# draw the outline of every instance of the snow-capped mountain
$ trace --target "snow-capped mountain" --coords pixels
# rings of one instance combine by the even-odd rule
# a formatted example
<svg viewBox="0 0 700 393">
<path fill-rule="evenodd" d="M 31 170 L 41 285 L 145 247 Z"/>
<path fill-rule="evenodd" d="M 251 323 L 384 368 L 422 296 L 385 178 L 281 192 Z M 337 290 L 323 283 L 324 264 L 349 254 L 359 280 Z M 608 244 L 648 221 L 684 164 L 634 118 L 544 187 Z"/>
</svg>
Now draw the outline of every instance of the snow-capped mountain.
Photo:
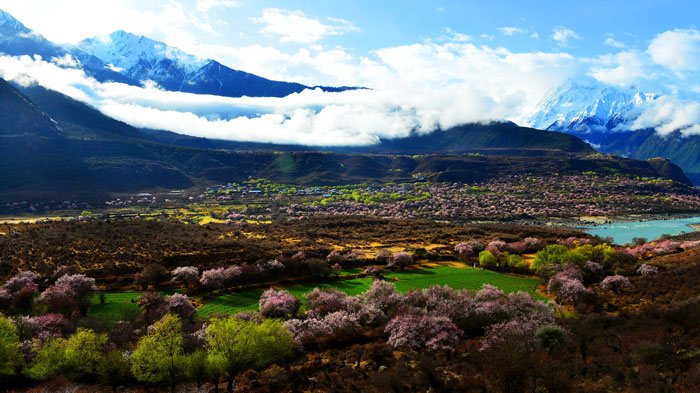
<svg viewBox="0 0 700 393">
<path fill-rule="evenodd" d="M 34 32 L 25 26 L 10 14 L 0 10 L 0 52 L 11 55 L 32 55 L 37 54 L 47 59 L 64 55 L 67 52 L 57 45 L 55 45 L 40 35 Z"/>
<path fill-rule="evenodd" d="M 122 73 L 133 80 L 140 81 L 150 80 L 158 82 L 161 86 L 169 90 L 178 90 L 187 77 L 205 65 L 207 61 L 185 53 L 177 49 L 160 42 L 155 41 L 143 36 L 138 36 L 121 30 L 108 35 L 87 39 L 78 44 L 78 48 L 83 51 L 99 58 L 113 66 L 113 69 Z"/>
<path fill-rule="evenodd" d="M 141 82 L 152 81 L 168 91 L 179 91 L 200 94 L 209 94 L 233 97 L 249 96 L 254 97 L 268 96 L 281 97 L 310 88 L 302 84 L 274 81 L 245 72 L 232 69 L 214 60 L 204 59 L 188 54 L 178 49 L 143 36 L 139 36 L 123 31 L 118 31 L 106 36 L 100 36 L 84 40 L 77 45 L 78 49 L 95 56 L 110 64 L 114 70 L 118 71 L 129 78 Z M 327 91 L 339 91 L 347 88 L 332 88 L 320 87 Z"/>
<path fill-rule="evenodd" d="M 311 88 L 319 88 L 331 92 L 347 90 L 353 88 L 341 87 L 306 86 L 298 83 L 274 81 L 249 73 L 232 69 L 216 61 L 196 57 L 158 41 L 121 31 L 110 34 L 85 40 L 75 46 L 66 46 L 55 44 L 25 26 L 10 14 L 0 10 L 0 54 L 15 56 L 27 55 L 31 56 L 38 55 L 48 61 L 69 55 L 80 63 L 80 67 L 89 75 L 102 82 L 109 81 L 137 85 L 149 80 L 154 82 L 166 90 L 234 97 L 248 96 L 255 97 L 282 97 Z"/>
<path fill-rule="evenodd" d="M 32 56 L 38 55 L 48 61 L 55 58 L 61 58 L 69 55 L 80 62 L 86 73 L 101 81 L 112 81 L 132 84 L 136 84 L 123 75 L 112 70 L 100 59 L 75 48 L 66 48 L 50 41 L 39 34 L 28 28 L 10 14 L 0 10 L 0 53 L 15 56 L 27 55 Z"/>
<path fill-rule="evenodd" d="M 656 98 L 655 94 L 636 92 L 626 92 L 592 80 L 580 81 L 567 80 L 565 83 L 549 92 L 526 122 L 534 128 L 578 134 L 607 133 L 613 130 L 620 124 L 633 118 L 641 105 Z"/>
<path fill-rule="evenodd" d="M 32 32 L 27 28 L 20 22 L 11 15 L 1 10 L 0 11 L 0 32 L 3 36 L 8 35 L 13 35 L 21 33 L 29 34 Z"/>
</svg>

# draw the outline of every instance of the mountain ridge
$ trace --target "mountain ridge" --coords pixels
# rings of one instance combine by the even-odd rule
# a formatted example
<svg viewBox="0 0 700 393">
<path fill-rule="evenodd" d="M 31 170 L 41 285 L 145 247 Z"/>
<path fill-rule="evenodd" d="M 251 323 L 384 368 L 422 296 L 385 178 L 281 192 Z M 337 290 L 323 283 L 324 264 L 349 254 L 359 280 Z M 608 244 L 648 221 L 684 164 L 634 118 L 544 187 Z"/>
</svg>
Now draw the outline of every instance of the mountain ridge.
<svg viewBox="0 0 700 393">
<path fill-rule="evenodd" d="M 165 90 L 201 94 L 208 94 L 232 97 L 248 96 L 253 97 L 283 97 L 309 89 L 321 89 L 327 92 L 339 92 L 360 88 L 343 86 L 332 87 L 324 86 L 308 86 L 300 83 L 272 80 L 247 72 L 233 69 L 214 60 L 201 58 L 188 54 L 181 50 L 144 36 L 139 36 L 120 30 L 108 36 L 88 38 L 77 45 L 60 45 L 52 42 L 27 27 L 10 14 L 0 9 L 0 52 L 11 56 L 38 55 L 48 61 L 69 56 L 78 61 L 82 69 L 89 75 L 101 82 L 115 82 L 138 86 L 149 80 L 155 82 Z M 108 45 L 114 44 L 114 37 L 123 44 L 113 48 Z M 139 53 L 127 55 L 123 52 L 128 52 L 133 49 Z"/>
<path fill-rule="evenodd" d="M 626 92 L 621 90 L 587 78 L 580 81 L 569 79 L 562 84 L 549 91 L 530 116 L 526 119 L 526 123 L 534 128 L 552 131 L 560 131 L 578 135 L 614 132 L 619 125 L 633 119 L 642 105 L 655 99 L 657 95 L 653 93 L 645 93 L 638 91 Z"/>
<path fill-rule="evenodd" d="M 443 145 L 437 143 L 420 155 L 394 147 L 394 153 L 365 150 L 361 152 L 347 152 L 295 146 L 287 150 L 283 147 L 257 144 L 228 144 L 225 148 L 213 142 L 207 148 L 179 146 L 159 141 L 152 135 L 158 131 L 148 133 L 108 117 L 91 107 L 61 94 L 37 86 L 21 87 L 21 92 L 8 83 L 5 89 L 0 88 L 0 100 L 6 103 L 15 102 L 21 112 L 31 113 L 52 130 L 60 128 L 61 132 L 43 132 L 41 128 L 8 134 L 0 145 L 0 199 L 42 197 L 61 200 L 74 195 L 90 195 L 102 201 L 108 194 L 157 189 L 185 189 L 197 184 L 238 181 L 253 177 L 262 177 L 277 181 L 309 185 L 317 185 L 414 181 L 416 176 L 427 176 L 440 181 L 471 182 L 520 171 L 529 173 L 592 170 L 600 171 L 615 170 L 640 176 L 665 177 L 648 162 L 618 159 L 598 159 L 582 141 L 576 144 L 587 148 L 569 152 L 550 150 L 543 151 L 544 156 L 522 154 L 523 150 L 537 151 L 542 145 L 529 146 L 533 138 L 524 138 L 519 145 L 503 146 L 512 149 L 504 155 L 467 155 L 462 153 L 480 148 L 498 150 L 498 142 L 477 144 L 491 131 L 497 136 L 505 133 L 492 125 L 462 126 L 434 136 L 440 142 L 443 135 L 465 135 L 462 139 L 447 139 L 449 143 L 461 140 L 462 149 L 442 151 Z M 14 118 L 0 117 L 4 129 L 23 128 L 25 123 L 19 122 Z M 523 129 L 517 132 L 532 133 L 538 138 L 549 135 L 561 138 L 576 138 L 542 131 Z M 687 183 L 685 177 L 668 171 L 678 182 Z M 516 125 L 498 125 L 512 131 Z"/>
<path fill-rule="evenodd" d="M 105 61 L 127 77 L 138 82 L 153 81 L 166 90 L 200 94 L 209 94 L 230 97 L 283 97 L 309 89 L 319 88 L 328 92 L 337 92 L 357 88 L 349 87 L 309 86 L 298 83 L 271 80 L 251 73 L 231 68 L 215 60 L 202 58 L 187 53 L 179 49 L 147 37 L 133 34 L 121 29 L 108 35 L 94 37 L 83 40 L 74 47 Z"/>
</svg>

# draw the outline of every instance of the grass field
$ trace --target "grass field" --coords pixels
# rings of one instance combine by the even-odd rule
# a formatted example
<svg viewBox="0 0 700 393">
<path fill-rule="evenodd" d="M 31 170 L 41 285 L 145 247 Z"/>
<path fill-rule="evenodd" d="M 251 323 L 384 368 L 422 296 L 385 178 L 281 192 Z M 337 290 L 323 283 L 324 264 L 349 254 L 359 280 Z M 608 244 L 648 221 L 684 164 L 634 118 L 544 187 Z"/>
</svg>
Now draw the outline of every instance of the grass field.
<svg viewBox="0 0 700 393">
<path fill-rule="evenodd" d="M 92 305 L 88 312 L 88 316 L 112 320 L 117 320 L 121 319 L 127 315 L 132 315 L 139 312 L 138 300 L 141 295 L 141 292 L 113 292 L 109 293 L 104 293 L 105 299 L 104 304 L 100 304 L 99 295 L 93 295 L 91 298 Z"/>
<path fill-rule="evenodd" d="M 539 299 L 544 299 L 535 291 L 541 281 L 535 278 L 513 276 L 485 270 L 453 265 L 417 268 L 404 271 L 386 274 L 386 279 L 396 285 L 398 291 L 404 293 L 412 289 L 427 288 L 437 284 L 449 286 L 456 289 L 478 290 L 483 284 L 488 283 L 496 286 L 507 293 L 519 291 L 527 292 Z M 240 312 L 257 310 L 259 299 L 264 289 L 253 289 L 220 296 L 206 302 L 198 310 L 198 317 L 206 318 L 216 314 L 235 314 Z M 98 295 L 93 296 L 91 307 L 87 315 L 115 321 L 138 312 L 138 299 L 141 292 L 114 292 L 105 294 L 105 304 L 100 304 Z M 294 285 L 285 288 L 302 301 L 302 308 L 306 294 L 315 288 L 336 288 L 350 295 L 357 295 L 367 290 L 373 281 L 369 276 L 342 280 Z M 359 272 L 361 268 L 345 272 L 341 276 Z"/>
<path fill-rule="evenodd" d="M 486 270 L 463 267 L 445 266 L 429 268 L 413 269 L 405 271 L 387 274 L 385 278 L 396 285 L 398 291 L 403 293 L 413 289 L 427 288 L 437 284 L 444 285 L 446 284 L 455 289 L 465 289 L 478 290 L 483 284 L 488 283 L 498 287 L 507 293 L 520 291 L 527 292 L 539 299 L 543 299 L 536 291 L 537 286 L 542 283 L 539 279 L 506 275 Z M 259 297 L 264 290 L 258 289 L 224 295 L 207 302 L 198 311 L 198 316 L 205 318 L 214 314 L 234 314 L 244 311 L 252 311 L 257 309 Z M 356 295 L 367 290 L 371 284 L 372 279 L 368 277 L 318 284 L 297 285 L 286 288 L 294 295 L 300 298 L 303 305 L 304 295 L 314 288 L 334 287 L 350 295 Z"/>
<path fill-rule="evenodd" d="M 262 289 L 254 289 L 220 296 L 204 304 L 198 311 L 198 316 L 205 318 L 215 314 L 235 314 L 244 311 L 253 311 L 258 309 L 258 301 L 264 290 Z M 316 288 L 336 288 L 350 295 L 356 295 L 365 291 L 371 285 L 372 279 L 367 277 L 336 281 L 325 283 L 312 283 L 301 285 L 296 285 L 284 288 L 304 302 L 304 295 Z"/>
<path fill-rule="evenodd" d="M 527 292 L 535 296 L 540 297 L 536 292 L 537 286 L 541 283 L 540 279 L 507 275 L 487 270 L 463 267 L 444 266 L 430 268 L 414 269 L 400 272 L 387 274 L 386 278 L 392 281 L 400 292 L 406 292 L 413 289 L 427 288 L 437 284 L 450 286 L 455 289 L 465 289 L 478 290 L 485 283 L 494 285 L 507 293 L 520 291 Z"/>
</svg>

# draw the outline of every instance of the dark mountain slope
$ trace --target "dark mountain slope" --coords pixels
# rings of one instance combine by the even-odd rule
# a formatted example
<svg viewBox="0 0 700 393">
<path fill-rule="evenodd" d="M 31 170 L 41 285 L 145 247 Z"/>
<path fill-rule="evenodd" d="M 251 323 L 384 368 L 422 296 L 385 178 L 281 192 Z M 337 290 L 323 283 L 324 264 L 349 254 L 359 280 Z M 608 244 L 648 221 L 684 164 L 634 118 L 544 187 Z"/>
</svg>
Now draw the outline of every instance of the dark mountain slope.
<svg viewBox="0 0 700 393">
<path fill-rule="evenodd" d="M 35 102 L 9 84 L 0 81 L 0 103 L 13 110 L 0 116 L 0 129 L 4 130 L 0 147 L 0 199 L 16 198 L 38 200 L 42 198 L 61 199 L 79 195 L 100 199 L 113 192 L 130 192 L 157 188 L 174 189 L 188 188 L 197 182 L 224 182 L 239 181 L 252 177 L 307 185 L 359 183 L 363 182 L 410 181 L 421 178 L 443 181 L 471 182 L 514 174 L 549 174 L 578 173 L 589 170 L 601 173 L 622 173 L 636 176 L 657 177 L 667 176 L 684 184 L 688 181 L 672 163 L 658 161 L 647 162 L 590 154 L 588 145 L 567 136 L 518 128 L 510 125 L 483 126 L 466 126 L 428 136 L 431 144 L 420 147 L 420 151 L 443 149 L 447 152 L 414 156 L 397 154 L 347 153 L 328 151 L 309 151 L 297 146 L 285 152 L 265 145 L 241 144 L 245 149 L 212 149 L 192 148 L 157 142 L 141 131 L 105 116 L 91 107 L 54 92 L 38 87 L 22 88 Z M 544 151 L 545 157 L 511 156 L 465 156 L 457 153 L 477 148 L 505 151 Z M 414 152 L 409 143 L 392 141 L 397 152 Z M 515 135 L 512 140 L 506 137 L 511 130 Z M 556 136 L 553 141 L 541 140 L 550 136 Z M 566 148 L 572 151 L 562 151 L 555 148 Z M 505 144 L 505 149 L 500 149 L 499 143 Z"/>
<path fill-rule="evenodd" d="M 598 146 L 600 151 L 627 156 L 633 158 L 645 160 L 657 157 L 661 157 L 669 159 L 679 166 L 695 184 L 700 184 L 700 135 L 685 136 L 678 132 L 663 136 L 652 130 L 648 129 L 631 132 L 616 132 L 597 136 L 589 140 Z"/>
<path fill-rule="evenodd" d="M 51 137 L 60 136 L 60 131 L 56 125 L 46 113 L 4 80 L 0 79 L 0 135 L 4 136 L 30 134 L 40 136 Z"/>
<path fill-rule="evenodd" d="M 591 146 L 574 136 L 555 132 L 542 131 L 518 126 L 510 123 L 493 123 L 488 125 L 480 124 L 470 124 L 422 135 L 415 135 L 404 138 L 382 140 L 378 145 L 342 147 L 321 147 L 314 150 L 347 153 L 374 154 L 410 154 L 443 153 L 459 154 L 476 152 L 492 155 L 514 155 L 537 156 L 546 155 L 551 152 L 590 153 L 595 151 Z M 312 148 L 293 145 L 281 145 L 227 141 L 193 137 L 160 130 L 144 130 L 151 141 L 195 148 L 214 149 L 259 149 L 293 151 L 307 151 Z"/>
<path fill-rule="evenodd" d="M 368 148 L 369 151 L 380 152 L 422 153 L 433 152 L 440 152 L 459 153 L 487 149 L 556 150 L 570 152 L 594 152 L 590 146 L 578 138 L 561 133 L 544 131 L 521 127 L 510 123 L 492 123 L 490 124 L 472 124 L 455 127 L 444 131 L 440 130 L 432 133 L 391 140 L 383 140 L 378 146 Z"/>
<path fill-rule="evenodd" d="M 255 97 L 283 97 L 291 94 L 301 92 L 309 87 L 295 83 L 273 81 L 245 72 L 229 68 L 215 61 L 211 61 L 188 78 L 186 82 L 180 84 L 180 91 L 199 94 L 209 94 L 236 97 L 244 96 Z"/>
<path fill-rule="evenodd" d="M 100 139 L 121 137 L 134 138 L 143 138 L 144 134 L 139 130 L 127 124 L 106 116 L 97 110 L 60 93 L 35 85 L 28 87 L 18 87 L 21 92 L 46 112 L 49 116 L 60 124 L 66 131 L 82 138 L 90 137 Z"/>
<path fill-rule="evenodd" d="M 14 195 L 39 195 L 59 199 L 73 195 L 99 195 L 119 191 L 134 191 L 145 188 L 157 187 L 180 188 L 192 186 L 192 182 L 184 173 L 159 160 L 162 155 L 158 149 L 150 149 L 159 145 L 134 139 L 142 134 L 126 124 L 112 120 L 89 107 L 57 93 L 38 88 L 28 88 L 49 110 L 45 110 L 4 80 L 0 80 L 0 193 Z M 84 138 L 76 130 L 91 134 L 92 138 Z M 54 119 L 46 112 L 55 113 L 60 121 Z"/>
</svg>

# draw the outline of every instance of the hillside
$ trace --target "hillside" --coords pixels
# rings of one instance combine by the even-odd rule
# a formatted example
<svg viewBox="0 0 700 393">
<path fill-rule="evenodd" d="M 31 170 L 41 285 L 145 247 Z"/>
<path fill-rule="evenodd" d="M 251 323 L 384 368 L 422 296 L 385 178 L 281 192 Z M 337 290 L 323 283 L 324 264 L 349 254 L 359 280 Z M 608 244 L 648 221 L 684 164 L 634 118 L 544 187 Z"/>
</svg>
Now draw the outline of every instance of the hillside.
<svg viewBox="0 0 700 393">
<path fill-rule="evenodd" d="M 60 135 L 60 131 L 50 117 L 26 97 L 20 93 L 12 86 L 4 80 L 0 79 L 0 102 L 2 102 L 2 109 L 0 112 L 0 136 L 7 137 L 18 135 L 28 134 L 47 137 L 56 137 Z"/>
<path fill-rule="evenodd" d="M 682 183 L 688 182 L 682 172 L 670 162 L 658 163 L 591 155 L 591 147 L 572 136 L 522 128 L 510 124 L 470 125 L 430 134 L 383 142 L 376 147 L 317 151 L 298 146 L 280 146 L 203 140 L 157 131 L 145 132 L 113 119 L 86 105 L 55 92 L 37 86 L 22 88 L 21 92 L 6 82 L 0 80 L 0 93 L 4 108 L 13 108 L 0 116 L 0 128 L 4 134 L 0 152 L 0 192 L 5 200 L 32 198 L 59 199 L 75 196 L 101 198 L 108 193 L 157 189 L 185 189 L 199 183 L 241 181 L 251 177 L 263 177 L 275 181 L 311 185 L 324 185 L 395 181 L 412 181 L 417 178 L 456 182 L 470 182 L 516 174 L 561 174 L 594 171 L 598 173 L 620 173 L 644 177 L 668 177 Z M 182 141 L 200 147 L 177 146 Z M 461 154 L 482 151 L 486 156 Z"/>
<path fill-rule="evenodd" d="M 390 140 L 383 140 L 378 146 L 368 148 L 367 151 L 405 154 L 439 152 L 456 153 L 470 152 L 480 150 L 494 150 L 494 154 L 499 150 L 515 149 L 524 150 L 549 150 L 571 152 L 594 152 L 593 148 L 578 138 L 561 133 L 544 131 L 521 127 L 511 123 L 493 123 L 489 124 L 473 124 L 465 125 L 421 135 L 416 135 L 405 138 Z"/>
<path fill-rule="evenodd" d="M 632 132 L 618 132 L 600 136 L 590 141 L 598 145 L 601 151 L 618 154 L 637 159 L 648 159 L 656 157 L 663 157 L 669 159 L 682 168 L 694 184 L 700 184 L 700 136 L 696 135 L 685 136 L 678 132 L 663 136 L 652 130 L 641 130 Z"/>
</svg>

